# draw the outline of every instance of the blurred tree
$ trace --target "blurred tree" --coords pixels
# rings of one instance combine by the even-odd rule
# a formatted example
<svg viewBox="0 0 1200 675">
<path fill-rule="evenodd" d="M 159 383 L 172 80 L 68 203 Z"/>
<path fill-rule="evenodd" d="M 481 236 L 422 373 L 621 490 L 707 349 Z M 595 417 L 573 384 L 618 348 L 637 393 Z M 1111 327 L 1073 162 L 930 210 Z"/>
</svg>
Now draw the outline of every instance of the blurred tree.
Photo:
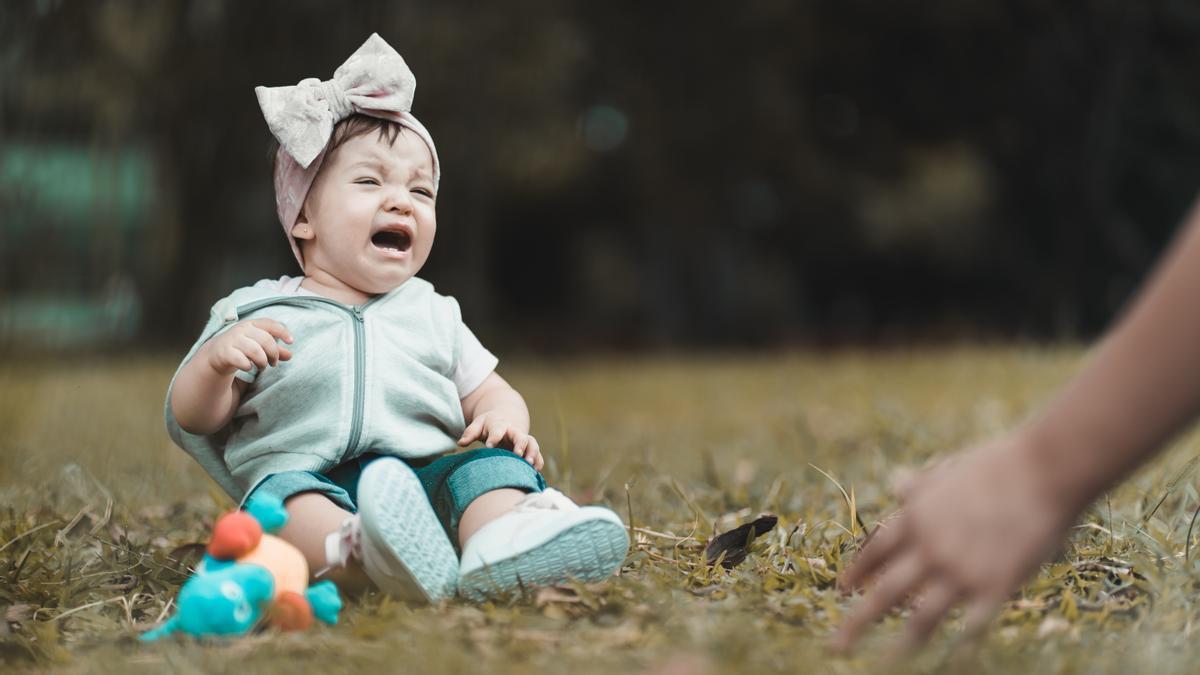
<svg viewBox="0 0 1200 675">
<path fill-rule="evenodd" d="M 748 344 L 817 337 L 832 339 L 935 335 L 942 331 L 1065 336 L 1095 331 L 1115 312 L 1165 242 L 1200 182 L 1200 101 L 1190 80 L 1199 63 L 1200 7 L 1180 0 L 1121 2 L 934 0 L 922 3 L 751 0 L 736 7 L 677 2 L 608 4 L 522 0 L 495 7 L 465 3 L 179 0 L 20 0 L 0 5 L 0 140 L 81 147 L 101 158 L 142 147 L 153 162 L 153 225 L 131 250 L 113 245 L 112 223 L 97 221 L 88 265 L 56 251 L 14 251 L 9 224 L 0 229 L 3 294 L 37 283 L 93 288 L 114 274 L 131 275 L 146 304 L 146 339 L 189 340 L 211 302 L 239 284 L 296 271 L 273 214 L 268 135 L 252 91 L 256 84 L 282 85 L 331 72 L 374 30 L 404 54 L 420 82 L 414 110 L 433 132 L 445 165 L 438 242 L 425 276 L 462 300 L 467 317 L 486 337 L 535 347 Z M 32 271 L 59 255 L 52 282 Z"/>
</svg>

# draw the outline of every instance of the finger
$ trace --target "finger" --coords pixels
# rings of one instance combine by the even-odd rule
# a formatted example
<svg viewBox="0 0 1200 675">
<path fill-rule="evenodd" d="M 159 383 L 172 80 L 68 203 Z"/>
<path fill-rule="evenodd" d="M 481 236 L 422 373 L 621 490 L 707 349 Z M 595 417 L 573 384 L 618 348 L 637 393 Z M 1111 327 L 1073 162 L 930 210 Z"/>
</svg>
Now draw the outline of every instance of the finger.
<svg viewBox="0 0 1200 675">
<path fill-rule="evenodd" d="M 498 447 L 498 443 L 506 437 L 508 430 L 506 425 L 500 424 L 492 426 L 488 433 L 486 444 L 489 447 Z"/>
<path fill-rule="evenodd" d="M 261 369 L 266 369 L 269 365 L 269 360 L 261 345 L 252 338 L 244 335 L 240 342 L 240 349 L 255 365 Z"/>
<path fill-rule="evenodd" d="M 878 583 L 865 594 L 861 603 L 840 626 L 833 640 L 833 647 L 842 652 L 848 652 L 861 636 L 866 627 L 897 604 L 909 593 L 918 587 L 927 573 L 927 567 L 915 550 L 909 549 L 892 565 L 884 570 Z"/>
<path fill-rule="evenodd" d="M 255 329 L 247 332 L 247 336 L 254 340 L 262 347 L 268 358 L 269 364 L 273 366 L 278 362 L 279 352 L 279 346 L 272 335 L 264 331 Z"/>
<path fill-rule="evenodd" d="M 254 368 L 254 364 L 246 355 L 236 348 L 231 348 L 226 360 L 229 364 L 233 366 L 238 370 L 244 371 L 248 372 Z"/>
<path fill-rule="evenodd" d="M 878 525 L 878 529 L 851 563 L 849 567 L 838 579 L 838 588 L 845 592 L 850 592 L 857 588 L 897 551 L 904 541 L 906 517 L 903 513 L 892 522 Z"/>
<path fill-rule="evenodd" d="M 244 344 L 247 339 L 252 342 L 266 354 L 268 365 L 273 365 L 274 361 L 272 357 L 272 353 L 277 351 L 274 346 L 274 339 L 264 331 L 263 331 L 252 326 L 242 332 L 241 341 Z"/>
<path fill-rule="evenodd" d="M 945 615 L 961 596 L 961 592 L 956 585 L 942 578 L 935 578 L 921 598 L 918 605 L 909 618 L 904 635 L 893 650 L 893 656 L 902 657 L 911 653 L 924 644 Z"/>
<path fill-rule="evenodd" d="M 991 621 L 999 612 L 1007 598 L 1005 594 L 987 594 L 970 599 L 964 610 L 964 636 L 968 638 L 975 638 L 990 626 Z"/>
<path fill-rule="evenodd" d="M 536 440 L 536 438 L 531 435 L 528 437 L 529 441 L 529 449 L 526 455 L 526 457 L 534 467 L 536 469 L 540 470 L 544 464 L 544 460 L 540 452 L 540 448 Z"/>
<path fill-rule="evenodd" d="M 517 455 L 522 457 L 526 457 L 526 452 L 530 436 L 523 434 L 517 434 L 514 435 L 512 452 Z"/>
<path fill-rule="evenodd" d="M 269 330 L 265 327 L 252 322 L 252 328 L 249 332 L 264 348 L 268 348 L 268 354 L 275 354 L 272 365 L 279 360 L 290 360 L 292 352 L 277 341 L 282 340 L 289 345 L 294 341 L 289 333 L 284 328 L 282 332 L 274 329 Z M 282 324 L 268 320 L 257 320 L 270 323 L 282 329 Z"/>
<path fill-rule="evenodd" d="M 485 420 L 482 416 L 477 418 L 465 429 L 463 434 L 458 443 L 463 446 L 467 445 L 480 437 Z"/>
<path fill-rule="evenodd" d="M 289 330 L 281 323 L 277 321 L 269 319 L 255 319 L 250 321 L 251 325 L 261 329 L 272 335 L 273 337 L 281 339 L 288 344 L 292 344 L 294 339 Z"/>
</svg>

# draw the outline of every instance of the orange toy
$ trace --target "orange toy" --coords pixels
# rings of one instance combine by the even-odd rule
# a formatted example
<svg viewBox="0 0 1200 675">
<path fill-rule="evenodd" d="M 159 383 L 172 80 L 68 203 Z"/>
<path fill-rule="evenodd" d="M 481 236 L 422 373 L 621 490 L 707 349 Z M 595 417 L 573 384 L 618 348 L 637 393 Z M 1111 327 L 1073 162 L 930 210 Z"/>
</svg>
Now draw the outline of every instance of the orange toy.
<svg viewBox="0 0 1200 675">
<path fill-rule="evenodd" d="M 342 603 L 332 582 L 323 581 L 308 587 L 309 567 L 302 553 L 289 543 L 267 532 L 276 531 L 286 522 L 287 514 L 281 502 L 273 498 L 254 498 L 248 503 L 245 511 L 235 511 L 224 515 L 217 522 L 203 562 L 181 589 L 178 601 L 179 611 L 162 626 L 142 635 L 142 640 L 155 640 L 165 635 L 181 632 L 199 636 L 245 634 L 261 621 L 284 630 L 307 629 L 315 618 L 330 624 L 336 623 Z"/>
</svg>

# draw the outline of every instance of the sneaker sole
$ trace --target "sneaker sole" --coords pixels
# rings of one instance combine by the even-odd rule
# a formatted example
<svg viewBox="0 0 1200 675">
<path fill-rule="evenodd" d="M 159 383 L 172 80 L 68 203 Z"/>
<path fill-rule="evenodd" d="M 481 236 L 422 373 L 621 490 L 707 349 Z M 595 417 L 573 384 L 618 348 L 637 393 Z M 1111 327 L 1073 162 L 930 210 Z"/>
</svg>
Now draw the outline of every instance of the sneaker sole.
<svg viewBox="0 0 1200 675">
<path fill-rule="evenodd" d="M 430 504 L 420 481 L 410 469 L 397 459 L 388 458 L 374 461 L 364 469 L 358 486 L 359 508 L 363 536 L 371 540 L 371 546 L 363 546 L 363 565 L 369 576 L 383 592 L 398 598 L 415 602 L 430 603 L 455 595 L 457 589 L 458 561 L 456 553 Z"/>
<path fill-rule="evenodd" d="M 609 578 L 624 562 L 628 546 L 628 536 L 624 525 L 607 519 L 594 519 L 581 522 L 566 529 L 534 548 L 493 564 L 485 564 L 463 574 L 459 580 L 459 592 L 466 597 L 478 601 L 524 588 L 552 585 L 569 581 L 596 582 Z"/>
</svg>

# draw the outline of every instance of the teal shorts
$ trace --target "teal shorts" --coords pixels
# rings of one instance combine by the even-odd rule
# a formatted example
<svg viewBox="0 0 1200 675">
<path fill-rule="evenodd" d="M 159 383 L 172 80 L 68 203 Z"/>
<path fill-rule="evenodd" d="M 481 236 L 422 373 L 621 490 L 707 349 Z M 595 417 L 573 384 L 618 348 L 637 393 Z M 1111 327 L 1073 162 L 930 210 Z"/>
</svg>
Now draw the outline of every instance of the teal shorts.
<svg viewBox="0 0 1200 675">
<path fill-rule="evenodd" d="M 526 461 L 507 450 L 495 448 L 483 448 L 444 456 L 431 460 L 403 459 L 416 474 L 451 541 L 457 541 L 457 528 L 459 520 L 469 504 L 484 493 L 498 489 L 509 488 L 538 493 L 546 488 L 545 478 Z M 367 453 L 325 472 L 291 471 L 272 474 L 260 482 L 251 494 L 269 494 L 283 501 L 300 493 L 320 492 L 340 507 L 351 512 L 357 512 L 357 482 L 364 467 L 382 455 Z"/>
</svg>

